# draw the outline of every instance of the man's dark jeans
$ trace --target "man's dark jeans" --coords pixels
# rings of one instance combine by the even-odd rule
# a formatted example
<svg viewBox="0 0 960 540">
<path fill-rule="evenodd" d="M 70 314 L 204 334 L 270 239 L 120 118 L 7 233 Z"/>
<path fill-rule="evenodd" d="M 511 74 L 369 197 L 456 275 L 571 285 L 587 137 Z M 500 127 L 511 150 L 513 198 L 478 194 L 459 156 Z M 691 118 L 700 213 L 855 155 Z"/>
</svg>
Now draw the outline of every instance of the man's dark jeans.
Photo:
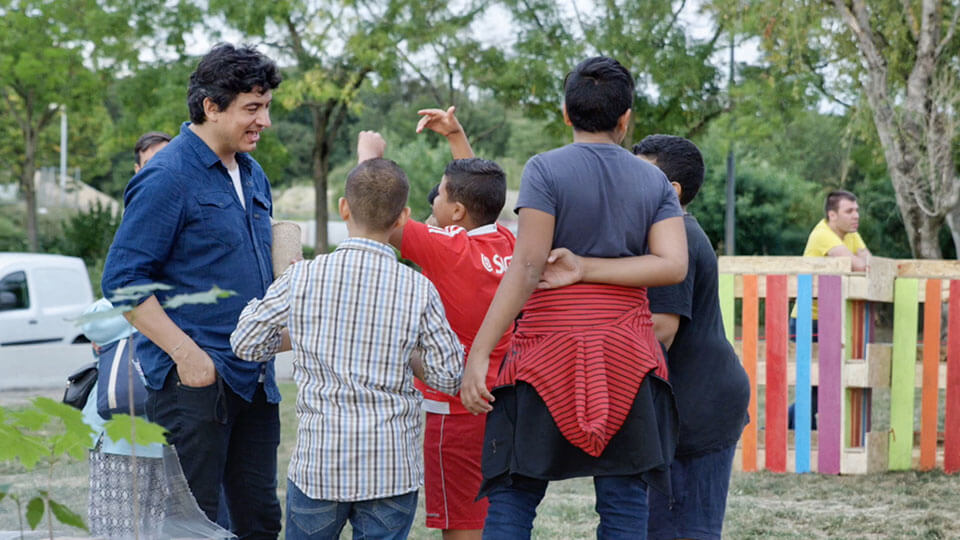
<svg viewBox="0 0 960 540">
<path fill-rule="evenodd" d="M 233 532 L 241 539 L 276 539 L 279 533 L 281 524 L 281 510 L 277 494 L 277 450 L 280 438 L 279 405 L 267 403 L 262 383 L 258 387 L 252 402 L 245 401 L 232 391 L 219 376 L 213 385 L 197 388 L 181 385 L 175 368 L 167 375 L 162 391 L 149 390 L 147 408 L 149 418 L 169 430 L 168 441 L 175 446 L 187 481 L 200 507 L 211 521 L 216 521 L 222 485 L 225 493 Z"/>
</svg>

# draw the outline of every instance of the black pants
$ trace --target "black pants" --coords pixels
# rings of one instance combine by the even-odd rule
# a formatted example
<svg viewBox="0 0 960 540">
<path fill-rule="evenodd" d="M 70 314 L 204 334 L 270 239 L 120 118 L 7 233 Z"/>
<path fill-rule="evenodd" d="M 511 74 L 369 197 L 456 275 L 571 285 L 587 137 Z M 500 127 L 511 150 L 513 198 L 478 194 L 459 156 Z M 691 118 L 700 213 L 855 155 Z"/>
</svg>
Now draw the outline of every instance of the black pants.
<svg viewBox="0 0 960 540">
<path fill-rule="evenodd" d="M 276 539 L 281 526 L 281 511 L 277 493 L 277 450 L 280 438 L 279 408 L 277 404 L 267 403 L 263 385 L 259 385 L 251 403 L 246 401 L 232 391 L 218 375 L 215 383 L 207 387 L 197 388 L 181 385 L 175 367 L 167 376 L 162 391 L 148 391 L 147 409 L 149 418 L 169 430 L 168 442 L 175 446 L 186 478 L 199 506 L 211 521 L 217 521 L 222 484 L 233 532 L 241 539 Z"/>
</svg>

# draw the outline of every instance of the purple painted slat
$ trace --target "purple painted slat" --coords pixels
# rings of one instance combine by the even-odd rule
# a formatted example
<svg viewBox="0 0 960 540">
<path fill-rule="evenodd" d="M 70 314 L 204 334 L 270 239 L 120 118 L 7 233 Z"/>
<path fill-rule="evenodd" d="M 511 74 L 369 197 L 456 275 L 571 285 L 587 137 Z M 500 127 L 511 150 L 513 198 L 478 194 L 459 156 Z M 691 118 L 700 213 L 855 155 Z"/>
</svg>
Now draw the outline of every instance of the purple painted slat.
<svg viewBox="0 0 960 540">
<path fill-rule="evenodd" d="M 818 279 L 819 331 L 819 381 L 818 404 L 818 471 L 822 474 L 840 474 L 841 442 L 843 430 L 841 410 L 842 394 L 842 334 L 844 326 L 842 321 L 843 305 L 841 276 L 820 275 Z"/>
</svg>

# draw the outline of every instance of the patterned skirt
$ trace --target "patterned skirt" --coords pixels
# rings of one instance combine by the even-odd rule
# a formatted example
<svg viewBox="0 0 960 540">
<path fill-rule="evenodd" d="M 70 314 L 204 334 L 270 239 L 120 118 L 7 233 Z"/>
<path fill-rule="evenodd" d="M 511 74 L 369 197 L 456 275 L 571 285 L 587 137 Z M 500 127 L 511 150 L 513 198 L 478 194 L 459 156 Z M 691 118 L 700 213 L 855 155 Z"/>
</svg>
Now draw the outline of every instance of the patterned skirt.
<svg viewBox="0 0 960 540">
<path fill-rule="evenodd" d="M 104 453 L 94 450 L 89 453 L 90 481 L 89 504 L 89 522 L 90 532 L 93 537 L 112 538 L 134 538 L 134 532 L 133 476 L 130 456 Z M 164 516 L 165 490 L 163 460 L 159 458 L 148 458 L 138 457 L 136 478 L 139 503 L 140 538 L 151 538 L 158 529 Z"/>
</svg>

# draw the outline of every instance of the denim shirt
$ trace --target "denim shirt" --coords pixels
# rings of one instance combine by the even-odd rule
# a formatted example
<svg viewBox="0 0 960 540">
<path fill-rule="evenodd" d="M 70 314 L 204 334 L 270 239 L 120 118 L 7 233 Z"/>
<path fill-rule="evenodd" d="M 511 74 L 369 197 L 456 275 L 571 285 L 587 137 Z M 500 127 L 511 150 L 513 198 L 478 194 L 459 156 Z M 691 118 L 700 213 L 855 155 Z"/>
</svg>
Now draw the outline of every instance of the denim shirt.
<svg viewBox="0 0 960 540">
<path fill-rule="evenodd" d="M 246 208 L 241 205 L 229 174 L 218 156 L 184 123 L 179 134 L 135 175 L 125 190 L 123 219 L 106 258 L 101 287 L 108 299 L 117 288 L 154 283 L 169 284 L 173 289 L 155 293 L 161 304 L 172 295 L 209 291 L 214 285 L 237 294 L 210 304 L 190 304 L 166 311 L 169 317 L 211 357 L 219 375 L 241 398 L 251 401 L 262 376 L 268 402 L 280 402 L 272 360 L 263 364 L 241 361 L 231 350 L 229 338 L 242 310 L 250 299 L 262 297 L 273 279 L 271 252 L 272 237 L 270 219 L 273 210 L 270 187 L 264 171 L 253 158 L 243 153 L 237 153 Z M 143 340 L 137 349 L 148 387 L 159 391 L 174 364 L 171 358 L 149 340 Z"/>
</svg>

